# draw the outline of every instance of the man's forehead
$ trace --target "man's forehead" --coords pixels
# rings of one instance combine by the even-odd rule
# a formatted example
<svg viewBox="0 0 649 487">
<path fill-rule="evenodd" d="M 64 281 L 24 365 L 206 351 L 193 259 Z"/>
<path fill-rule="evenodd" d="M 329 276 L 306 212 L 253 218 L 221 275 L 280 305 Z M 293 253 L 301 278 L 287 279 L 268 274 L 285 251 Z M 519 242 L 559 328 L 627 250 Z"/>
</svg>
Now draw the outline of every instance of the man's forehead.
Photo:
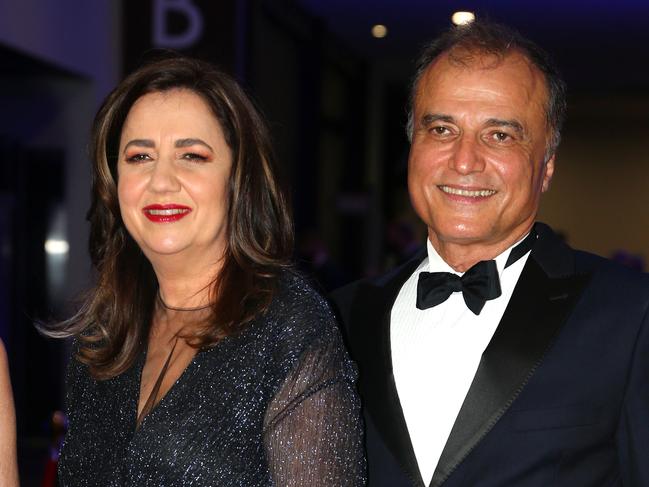
<svg viewBox="0 0 649 487">
<path fill-rule="evenodd" d="M 517 69 L 528 74 L 532 78 L 539 78 L 544 81 L 544 75 L 536 65 L 530 61 L 528 57 L 523 53 L 517 50 L 513 50 L 507 53 L 502 54 L 483 51 L 469 51 L 465 49 L 456 48 L 452 50 L 441 54 L 429 64 L 422 76 L 422 80 L 433 76 L 441 70 L 454 70 L 459 72 L 466 71 L 477 71 L 487 77 L 495 71 L 505 69 Z"/>
<path fill-rule="evenodd" d="M 492 53 L 464 53 L 460 56 L 454 51 L 441 55 L 430 64 L 419 81 L 416 88 L 415 105 L 422 101 L 429 102 L 431 97 L 450 90 L 460 91 L 466 88 L 466 92 L 485 90 L 495 87 L 504 94 L 513 96 L 518 95 L 520 103 L 526 100 L 538 102 L 544 108 L 548 99 L 548 92 L 544 75 L 527 57 L 516 51 L 509 53 L 504 56 L 498 56 Z"/>
</svg>

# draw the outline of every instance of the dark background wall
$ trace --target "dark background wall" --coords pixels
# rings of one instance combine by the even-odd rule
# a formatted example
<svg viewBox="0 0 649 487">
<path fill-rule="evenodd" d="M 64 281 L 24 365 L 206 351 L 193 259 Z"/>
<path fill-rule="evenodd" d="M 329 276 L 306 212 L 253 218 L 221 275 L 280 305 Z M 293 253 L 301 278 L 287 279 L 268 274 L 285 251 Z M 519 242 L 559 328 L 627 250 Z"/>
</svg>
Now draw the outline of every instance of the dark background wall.
<svg viewBox="0 0 649 487">
<path fill-rule="evenodd" d="M 291 183 L 298 243 L 296 258 L 328 288 L 364 275 L 376 274 L 400 260 L 411 244 L 423 244 L 424 232 L 410 209 L 405 182 L 408 145 L 404 133 L 408 81 L 419 46 L 449 26 L 453 10 L 474 10 L 478 16 L 509 23 L 554 53 L 570 85 L 569 112 L 553 187 L 542 203 L 541 218 L 562 231 L 571 244 L 608 256 L 621 249 L 640 260 L 649 258 L 649 67 L 649 4 L 644 1 L 592 2 L 486 0 L 479 2 L 436 1 L 250 0 L 92 0 L 0 0 L 0 227 L 0 336 L 8 348 L 18 415 L 21 465 L 24 485 L 39 485 L 52 437 L 51 414 L 63 407 L 62 378 L 67 355 L 66 344 L 45 340 L 34 331 L 33 321 L 67 317 L 93 278 L 86 249 L 88 228 L 85 221 L 90 185 L 86 148 L 91 120 L 102 99 L 124 74 L 151 55 L 151 50 L 169 48 L 213 61 L 235 75 L 254 97 L 269 120 L 283 171 Z M 374 39 L 369 31 L 376 22 L 388 26 L 387 38 Z"/>
</svg>

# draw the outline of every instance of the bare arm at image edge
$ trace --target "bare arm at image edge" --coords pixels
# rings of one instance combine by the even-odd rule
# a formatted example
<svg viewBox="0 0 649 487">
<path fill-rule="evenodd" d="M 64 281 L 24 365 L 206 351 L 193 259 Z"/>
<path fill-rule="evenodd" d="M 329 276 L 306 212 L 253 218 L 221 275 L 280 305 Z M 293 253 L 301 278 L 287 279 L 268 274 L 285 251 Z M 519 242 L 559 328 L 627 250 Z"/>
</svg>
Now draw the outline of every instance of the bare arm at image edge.
<svg viewBox="0 0 649 487">
<path fill-rule="evenodd" d="M 0 340 L 0 487 L 13 487 L 18 486 L 18 479 L 16 445 L 15 413 L 9 376 L 8 364 L 5 349 Z"/>
</svg>

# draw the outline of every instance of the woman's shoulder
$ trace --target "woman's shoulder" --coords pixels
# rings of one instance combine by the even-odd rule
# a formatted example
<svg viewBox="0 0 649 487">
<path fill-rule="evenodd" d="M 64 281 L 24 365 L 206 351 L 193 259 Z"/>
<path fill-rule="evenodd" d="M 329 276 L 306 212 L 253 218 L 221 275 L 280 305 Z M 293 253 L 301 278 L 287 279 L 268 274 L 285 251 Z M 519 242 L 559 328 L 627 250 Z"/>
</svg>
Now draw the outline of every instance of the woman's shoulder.
<svg viewBox="0 0 649 487">
<path fill-rule="evenodd" d="M 271 310 L 285 317 L 300 318 L 311 318 L 328 320 L 334 320 L 332 311 L 328 302 L 320 292 L 316 290 L 311 281 L 293 267 L 282 271 L 278 279 L 277 291 L 275 297 L 271 306 Z"/>
<path fill-rule="evenodd" d="M 286 269 L 279 275 L 277 290 L 268 311 L 264 317 L 267 326 L 273 329 L 276 334 L 281 334 L 279 338 L 285 345 L 290 344 L 298 348 L 302 348 L 315 340 L 338 333 L 338 326 L 332 310 L 327 301 L 301 273 L 294 269 Z"/>
<path fill-rule="evenodd" d="M 276 377 L 284 379 L 291 373 L 297 373 L 302 380 L 308 382 L 320 378 L 334 376 L 355 380 L 355 369 L 348 357 L 337 321 L 326 299 L 303 275 L 293 269 L 282 274 L 275 300 L 267 316 L 265 341 L 270 351 L 272 365 L 269 369 L 275 371 Z"/>
</svg>

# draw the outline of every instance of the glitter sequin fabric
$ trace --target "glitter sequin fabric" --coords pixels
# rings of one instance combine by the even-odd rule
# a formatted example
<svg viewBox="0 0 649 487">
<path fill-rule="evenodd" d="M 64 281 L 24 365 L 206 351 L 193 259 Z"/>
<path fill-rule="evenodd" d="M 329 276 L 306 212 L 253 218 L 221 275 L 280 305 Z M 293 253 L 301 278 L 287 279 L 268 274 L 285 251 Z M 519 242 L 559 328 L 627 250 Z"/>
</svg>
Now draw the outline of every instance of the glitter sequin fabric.
<svg viewBox="0 0 649 487">
<path fill-rule="evenodd" d="M 337 486 L 365 486 L 365 465 L 358 398 L 355 391 L 356 372 L 346 353 L 336 324 L 325 302 L 300 277 L 287 272 L 281 280 L 281 286 L 268 313 L 248 326 L 240 335 L 225 339 L 213 348 L 199 352 L 171 389 L 143 421 L 139 429 L 135 429 L 140 377 L 145 358 L 143 354 L 131 369 L 108 381 L 94 381 L 83 365 L 72 358 L 68 373 L 67 404 L 70 424 L 60 459 L 59 479 L 62 486 Z"/>
</svg>

